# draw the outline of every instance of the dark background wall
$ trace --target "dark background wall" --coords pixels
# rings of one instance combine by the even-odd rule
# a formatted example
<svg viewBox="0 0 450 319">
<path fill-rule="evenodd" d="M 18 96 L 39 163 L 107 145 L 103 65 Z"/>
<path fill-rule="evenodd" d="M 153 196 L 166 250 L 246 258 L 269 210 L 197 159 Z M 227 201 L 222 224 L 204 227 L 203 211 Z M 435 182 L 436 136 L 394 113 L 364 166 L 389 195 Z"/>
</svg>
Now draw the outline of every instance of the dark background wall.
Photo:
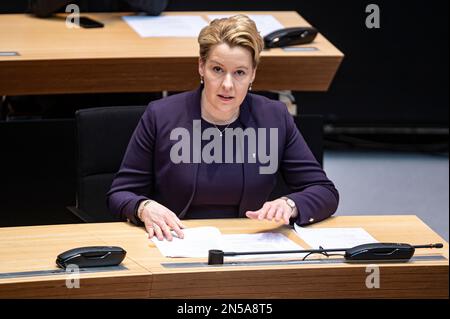
<svg viewBox="0 0 450 319">
<path fill-rule="evenodd" d="M 296 10 L 338 48 L 346 55 L 330 90 L 325 93 L 300 93 L 296 94 L 302 113 L 323 113 L 327 122 L 343 125 L 443 126 L 448 126 L 448 66 L 448 1 L 397 0 L 369 1 L 298 0 L 294 1 L 214 1 L 199 0 L 190 2 L 182 1 L 171 1 L 168 10 Z M 381 29 L 366 29 L 365 24 L 366 14 L 365 9 L 369 3 L 375 3 L 380 7 Z"/>
</svg>

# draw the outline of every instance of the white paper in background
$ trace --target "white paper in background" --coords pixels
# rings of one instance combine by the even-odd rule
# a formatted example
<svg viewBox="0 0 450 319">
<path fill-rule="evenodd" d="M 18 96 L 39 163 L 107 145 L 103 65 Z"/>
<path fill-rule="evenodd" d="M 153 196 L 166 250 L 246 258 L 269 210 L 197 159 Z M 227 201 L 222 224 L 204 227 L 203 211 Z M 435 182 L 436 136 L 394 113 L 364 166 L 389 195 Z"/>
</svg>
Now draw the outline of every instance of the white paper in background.
<svg viewBox="0 0 450 319">
<path fill-rule="evenodd" d="M 124 16 L 123 19 L 130 27 L 142 37 L 197 37 L 201 29 L 207 25 L 207 22 L 200 16 L 159 16 L 155 17 L 151 16 Z"/>
<path fill-rule="evenodd" d="M 282 234 L 274 233 L 242 234 L 223 235 L 216 227 L 197 227 L 184 229 L 184 240 L 174 237 L 172 241 L 163 240 L 159 241 L 155 236 L 151 240 L 165 257 L 202 257 L 207 258 L 209 249 L 218 249 L 231 252 L 254 251 L 287 250 L 301 250 L 303 248 L 292 241 Z M 282 258 L 303 257 L 303 254 L 274 254 L 270 255 L 254 255 L 230 257 L 231 258 L 242 258 L 246 259 L 255 258 Z"/>
<path fill-rule="evenodd" d="M 328 249 L 335 248 L 351 248 L 358 245 L 379 242 L 362 228 L 309 228 L 301 227 L 295 224 L 294 226 L 296 234 L 314 249 L 318 249 L 321 246 Z"/>
<path fill-rule="evenodd" d="M 248 17 L 254 21 L 256 25 L 258 30 L 263 37 L 268 34 L 276 30 L 285 28 L 274 16 L 270 15 L 256 15 L 249 14 Z M 223 18 L 233 16 L 231 15 L 208 15 L 208 18 L 211 20 L 219 18 Z"/>
<path fill-rule="evenodd" d="M 209 249 L 220 249 L 220 243 L 221 233 L 216 227 L 196 227 L 194 228 L 189 228 L 183 229 L 184 237 L 185 238 L 181 239 L 174 237 L 172 241 L 167 241 L 166 239 L 159 241 L 155 236 L 151 239 L 163 255 L 167 257 L 207 257 Z"/>
<path fill-rule="evenodd" d="M 228 252 L 240 252 L 249 251 L 253 252 L 268 251 L 297 250 L 305 249 L 291 240 L 284 235 L 279 233 L 258 233 L 256 234 L 244 234 L 222 235 L 222 250 Z M 251 255 L 231 256 L 226 258 L 246 259 L 265 258 L 295 258 L 304 257 L 305 254 L 265 254 L 263 255 Z"/>
</svg>

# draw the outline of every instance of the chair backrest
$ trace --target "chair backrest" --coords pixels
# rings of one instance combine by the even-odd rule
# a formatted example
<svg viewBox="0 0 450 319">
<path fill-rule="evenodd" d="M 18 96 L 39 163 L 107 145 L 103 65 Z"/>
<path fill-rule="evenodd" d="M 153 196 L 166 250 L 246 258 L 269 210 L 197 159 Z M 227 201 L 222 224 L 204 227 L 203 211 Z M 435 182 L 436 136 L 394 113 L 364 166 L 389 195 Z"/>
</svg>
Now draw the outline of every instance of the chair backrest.
<svg viewBox="0 0 450 319">
<path fill-rule="evenodd" d="M 294 120 L 298 128 L 309 147 L 314 156 L 320 165 L 323 166 L 323 116 L 319 115 L 303 115 L 299 116 L 294 116 Z M 269 197 L 269 201 L 288 194 L 292 192 L 292 191 L 286 184 L 281 174 L 279 172 L 277 178 L 277 183 L 274 189 Z"/>
<path fill-rule="evenodd" d="M 106 204 L 106 194 L 110 187 L 115 174 L 119 168 L 129 141 L 141 117 L 147 106 L 124 106 L 122 107 L 104 107 L 78 110 L 75 115 L 77 132 L 78 148 L 77 187 L 77 204 L 78 216 L 86 222 L 107 222 L 116 220 L 108 210 Z"/>
</svg>

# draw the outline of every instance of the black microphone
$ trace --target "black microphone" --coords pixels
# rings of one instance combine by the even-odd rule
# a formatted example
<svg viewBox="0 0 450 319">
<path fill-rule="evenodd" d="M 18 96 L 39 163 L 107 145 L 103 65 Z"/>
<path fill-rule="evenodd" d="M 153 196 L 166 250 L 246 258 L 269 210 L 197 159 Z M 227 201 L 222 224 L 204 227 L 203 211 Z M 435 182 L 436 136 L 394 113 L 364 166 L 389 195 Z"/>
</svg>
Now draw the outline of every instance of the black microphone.
<svg viewBox="0 0 450 319">
<path fill-rule="evenodd" d="M 422 245 L 414 245 L 399 243 L 371 243 L 356 246 L 351 248 L 341 248 L 325 249 L 320 246 L 320 249 L 300 250 L 270 251 L 248 252 L 225 252 L 221 250 L 209 250 L 208 259 L 208 265 L 219 265 L 224 263 L 224 257 L 230 256 L 251 255 L 285 254 L 302 253 L 312 254 L 315 253 L 326 254 L 330 252 L 345 252 L 344 257 L 346 260 L 353 261 L 386 260 L 392 260 L 408 261 L 413 255 L 416 248 L 444 248 L 442 243 Z"/>
</svg>

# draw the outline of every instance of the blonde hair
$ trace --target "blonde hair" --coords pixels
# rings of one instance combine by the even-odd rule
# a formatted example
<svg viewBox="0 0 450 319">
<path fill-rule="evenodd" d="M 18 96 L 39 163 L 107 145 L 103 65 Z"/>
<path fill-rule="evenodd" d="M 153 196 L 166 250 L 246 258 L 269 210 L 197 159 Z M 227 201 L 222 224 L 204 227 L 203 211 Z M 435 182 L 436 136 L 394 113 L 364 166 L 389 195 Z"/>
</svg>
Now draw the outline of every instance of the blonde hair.
<svg viewBox="0 0 450 319">
<path fill-rule="evenodd" d="M 245 48 L 251 52 L 253 61 L 253 67 L 257 66 L 259 62 L 260 54 L 264 46 L 263 40 L 257 29 L 256 24 L 248 16 L 240 14 L 226 18 L 216 19 L 210 22 L 210 24 L 202 29 L 198 37 L 198 42 L 200 46 L 200 57 L 205 63 L 211 49 L 214 45 L 225 43 L 231 47 L 240 46 Z"/>
</svg>

